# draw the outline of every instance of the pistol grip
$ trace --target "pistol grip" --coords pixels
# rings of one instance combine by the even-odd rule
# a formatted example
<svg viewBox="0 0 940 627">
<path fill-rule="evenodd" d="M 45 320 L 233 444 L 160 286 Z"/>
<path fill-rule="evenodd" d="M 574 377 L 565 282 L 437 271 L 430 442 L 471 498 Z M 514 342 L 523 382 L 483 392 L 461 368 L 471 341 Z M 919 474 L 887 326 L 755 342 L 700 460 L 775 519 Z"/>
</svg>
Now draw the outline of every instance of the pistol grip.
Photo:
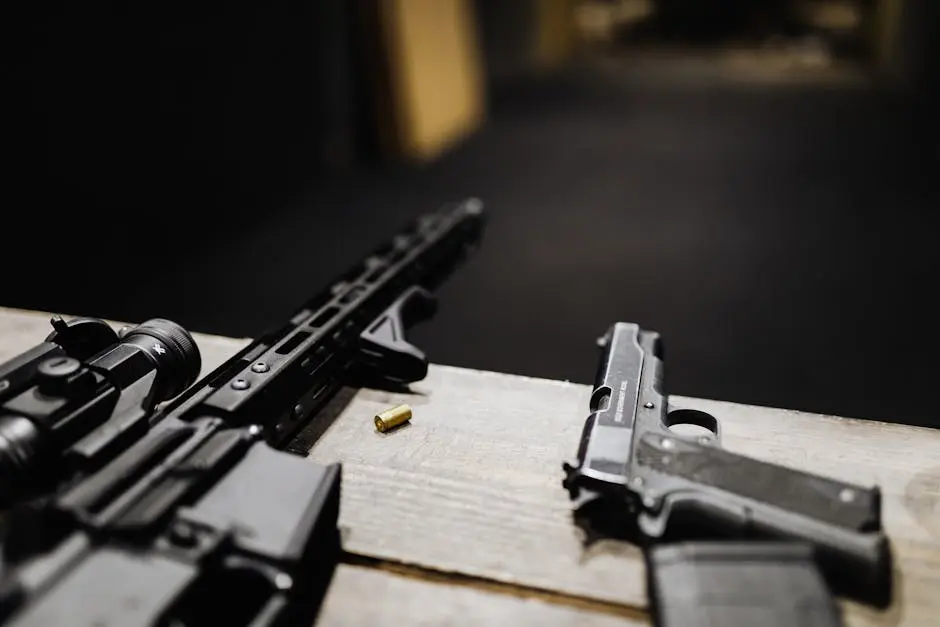
<svg viewBox="0 0 940 627">
<path fill-rule="evenodd" d="M 649 489 L 662 495 L 655 507 L 646 506 L 639 522 L 642 534 L 650 538 L 673 537 L 684 538 L 699 537 L 762 538 L 801 541 L 813 546 L 820 567 L 831 583 L 841 593 L 878 606 L 889 604 L 891 594 L 891 557 L 889 544 L 880 524 L 880 491 L 876 488 L 865 488 L 740 456 L 710 445 L 662 434 L 645 434 L 637 445 L 636 458 Z"/>
<path fill-rule="evenodd" d="M 860 533 L 756 503 L 690 492 L 665 497 L 658 514 L 642 513 L 638 521 L 641 533 L 648 538 L 687 539 L 745 539 L 749 538 L 803 542 L 813 547 L 817 563 L 836 592 L 879 607 L 890 605 L 892 579 L 890 546 L 884 532 Z"/>
</svg>

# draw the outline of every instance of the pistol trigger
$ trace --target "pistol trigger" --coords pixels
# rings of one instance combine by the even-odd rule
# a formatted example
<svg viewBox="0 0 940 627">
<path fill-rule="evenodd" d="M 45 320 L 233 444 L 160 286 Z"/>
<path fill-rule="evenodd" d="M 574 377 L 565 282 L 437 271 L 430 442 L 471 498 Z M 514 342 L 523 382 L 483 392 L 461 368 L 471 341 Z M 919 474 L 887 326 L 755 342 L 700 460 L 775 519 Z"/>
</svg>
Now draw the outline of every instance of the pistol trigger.
<svg viewBox="0 0 940 627">
<path fill-rule="evenodd" d="M 638 513 L 636 524 L 638 530 L 643 537 L 649 539 L 655 539 L 664 537 L 667 531 L 670 512 L 671 514 L 671 503 L 668 499 L 664 499 L 661 503 L 661 507 L 654 509 L 648 509 L 645 507 Z"/>
<path fill-rule="evenodd" d="M 360 353 L 359 366 L 364 367 L 368 373 L 382 379 L 398 383 L 408 383 L 423 379 L 427 375 L 428 361 L 425 353 L 405 340 L 405 329 L 420 321 L 430 317 L 436 309 L 436 301 L 431 294 L 419 286 L 413 286 L 407 290 L 384 312 L 374 320 L 360 336 Z"/>
</svg>

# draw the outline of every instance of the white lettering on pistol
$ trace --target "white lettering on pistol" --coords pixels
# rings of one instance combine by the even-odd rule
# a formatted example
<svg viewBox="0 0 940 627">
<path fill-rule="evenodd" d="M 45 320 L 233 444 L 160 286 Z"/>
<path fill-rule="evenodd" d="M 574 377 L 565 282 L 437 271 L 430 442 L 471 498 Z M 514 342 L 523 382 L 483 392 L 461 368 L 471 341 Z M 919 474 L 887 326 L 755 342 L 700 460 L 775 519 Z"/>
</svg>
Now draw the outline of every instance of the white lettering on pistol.
<svg viewBox="0 0 940 627">
<path fill-rule="evenodd" d="M 619 389 L 619 394 L 617 402 L 614 420 L 617 423 L 623 423 L 623 413 L 625 401 L 625 394 L 628 382 L 627 379 L 621 382 Z"/>
</svg>

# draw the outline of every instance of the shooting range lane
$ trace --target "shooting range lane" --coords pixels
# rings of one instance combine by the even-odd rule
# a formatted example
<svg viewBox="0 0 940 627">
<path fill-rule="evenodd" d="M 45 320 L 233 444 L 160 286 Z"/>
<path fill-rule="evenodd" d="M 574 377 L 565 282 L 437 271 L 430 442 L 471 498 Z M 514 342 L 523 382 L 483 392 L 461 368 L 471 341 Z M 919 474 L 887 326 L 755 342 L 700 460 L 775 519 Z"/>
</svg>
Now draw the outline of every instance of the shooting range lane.
<svg viewBox="0 0 940 627">
<path fill-rule="evenodd" d="M 376 619 L 423 624 L 522 623 L 616 625 L 642 624 L 637 611 L 646 605 L 643 565 L 639 552 L 628 544 L 606 541 L 585 552 L 570 517 L 570 504 L 561 484 L 561 461 L 573 460 L 591 389 L 583 385 L 432 365 L 427 379 L 412 387 L 415 394 L 394 394 L 370 390 L 340 394 L 312 430 L 324 432 L 308 454 L 316 463 L 344 462 L 341 526 L 349 563 L 339 566 L 319 618 L 323 624 L 376 624 Z M 878 483 L 883 491 L 883 520 L 894 550 L 897 583 L 893 607 L 882 613 L 845 601 L 847 625 L 931 625 L 940 610 L 940 484 L 940 431 L 674 396 L 673 406 L 699 409 L 720 417 L 725 447 L 736 452 L 857 483 Z M 48 314 L 0 309 L 0 359 L 7 359 L 33 345 L 47 335 Z M 203 354 L 204 374 L 245 345 L 247 341 L 193 334 Z M 385 434 L 376 433 L 372 418 L 378 412 L 404 402 L 415 410 L 411 424 Z"/>
</svg>

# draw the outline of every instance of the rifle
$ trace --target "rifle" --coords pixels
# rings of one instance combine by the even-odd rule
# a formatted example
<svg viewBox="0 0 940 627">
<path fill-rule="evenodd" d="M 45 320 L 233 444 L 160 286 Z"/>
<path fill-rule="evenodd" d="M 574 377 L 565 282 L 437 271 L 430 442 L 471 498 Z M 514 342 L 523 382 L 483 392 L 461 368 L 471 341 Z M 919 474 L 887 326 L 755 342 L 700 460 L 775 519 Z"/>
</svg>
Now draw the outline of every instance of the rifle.
<svg viewBox="0 0 940 627">
<path fill-rule="evenodd" d="M 321 467 L 279 449 L 311 420 L 342 385 L 364 381 L 399 386 L 425 377 L 428 365 L 424 354 L 404 340 L 405 327 L 434 311 L 431 293 L 478 243 L 483 229 L 482 204 L 470 199 L 421 217 L 299 309 L 286 324 L 262 336 L 195 385 L 143 420 L 136 418 L 157 395 L 152 389 L 163 375 L 149 342 L 131 342 L 144 328 L 177 329 L 176 325 L 148 323 L 126 333 L 115 346 L 132 343 L 133 360 L 150 364 L 149 391 L 120 400 L 123 391 L 100 366 L 100 347 L 113 339 L 95 322 L 78 322 L 69 327 L 101 335 L 81 353 L 56 337 L 3 370 L 12 395 L 2 398 L 4 415 L 31 422 L 43 443 L 43 455 L 4 468 L 20 471 L 14 483 L 28 472 L 42 470 L 51 483 L 43 491 L 34 486 L 7 515 L 0 582 L 0 621 L 15 625 L 293 625 L 311 621 L 333 570 L 340 545 L 337 528 L 341 466 Z M 84 415 L 69 386 L 52 387 L 32 378 L 47 363 L 38 356 L 54 354 L 107 381 L 119 397 L 106 417 Z M 36 398 L 53 394 L 70 413 L 26 414 L 14 400 L 29 394 Z M 100 442 L 98 458 L 74 454 L 90 439 Z M 65 416 L 77 426 L 68 431 L 48 428 Z M 195 362 L 195 344 L 185 352 L 190 370 Z M 121 428 L 133 414 L 136 429 Z"/>
<path fill-rule="evenodd" d="M 588 542 L 601 536 L 627 539 L 646 549 L 650 593 L 661 624 L 736 624 L 727 607 L 740 609 L 750 603 L 742 590 L 805 591 L 801 599 L 784 598 L 773 607 L 750 608 L 764 612 L 762 624 L 836 624 L 825 585 L 811 586 L 817 566 L 834 591 L 881 608 L 891 603 L 891 557 L 889 543 L 881 527 L 880 490 L 821 477 L 731 453 L 720 448 L 720 424 L 713 415 L 691 409 L 670 410 L 664 391 L 662 343 L 659 334 L 628 323 L 616 323 L 598 342 L 603 351 L 575 464 L 564 464 L 564 485 L 575 504 L 575 521 L 588 532 Z M 697 425 L 706 433 L 695 437 L 682 436 L 673 427 L 684 424 Z M 812 606 L 819 623 L 792 614 Z M 674 581 L 686 581 L 685 592 Z"/>
</svg>

